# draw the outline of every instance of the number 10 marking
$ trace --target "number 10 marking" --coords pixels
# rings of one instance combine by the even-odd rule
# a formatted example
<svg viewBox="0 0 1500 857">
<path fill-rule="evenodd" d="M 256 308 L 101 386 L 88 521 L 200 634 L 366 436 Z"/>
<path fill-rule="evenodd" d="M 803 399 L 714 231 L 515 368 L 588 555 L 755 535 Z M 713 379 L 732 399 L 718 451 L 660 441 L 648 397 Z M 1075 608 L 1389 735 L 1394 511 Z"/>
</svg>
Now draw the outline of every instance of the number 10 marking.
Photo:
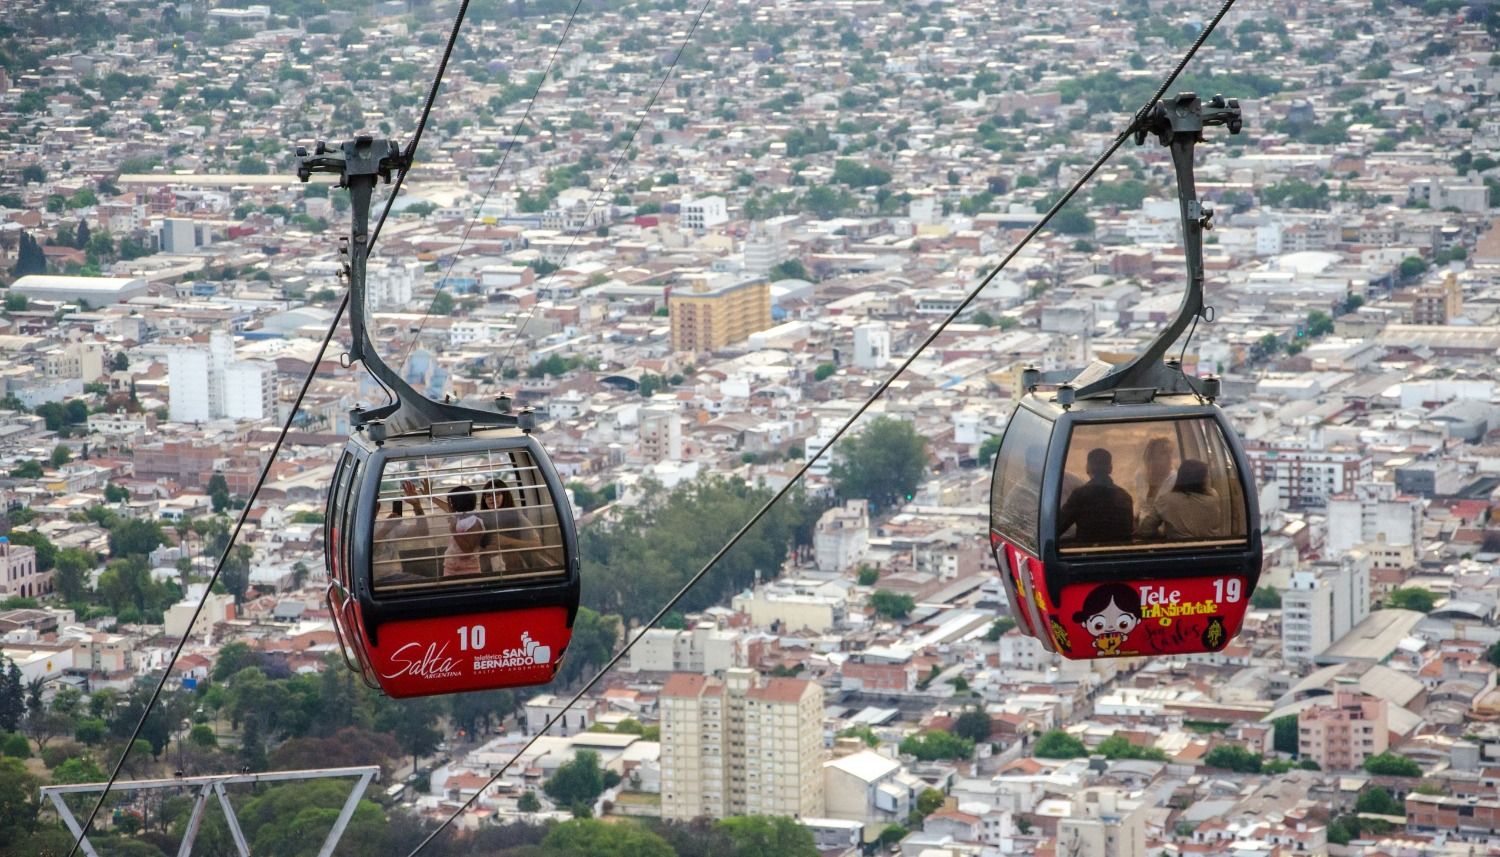
<svg viewBox="0 0 1500 857">
<path fill-rule="evenodd" d="M 1242 591 L 1242 584 L 1239 578 L 1220 578 L 1213 581 L 1215 590 L 1215 600 L 1220 602 L 1235 603 L 1241 601 Z"/>
<path fill-rule="evenodd" d="M 485 647 L 486 639 L 486 631 L 484 625 L 476 625 L 472 626 L 459 626 L 458 631 L 461 651 L 476 650 L 481 650 Z"/>
</svg>

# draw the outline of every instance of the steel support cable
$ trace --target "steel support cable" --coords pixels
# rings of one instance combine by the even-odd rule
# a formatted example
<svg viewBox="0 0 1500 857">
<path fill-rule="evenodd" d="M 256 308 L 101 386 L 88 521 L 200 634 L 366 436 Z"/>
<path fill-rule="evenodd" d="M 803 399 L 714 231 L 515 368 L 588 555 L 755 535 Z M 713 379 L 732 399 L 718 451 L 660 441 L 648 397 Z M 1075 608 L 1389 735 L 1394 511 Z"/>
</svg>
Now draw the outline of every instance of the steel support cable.
<svg viewBox="0 0 1500 857">
<path fill-rule="evenodd" d="M 416 330 L 407 346 L 397 367 L 398 372 L 404 371 L 407 362 L 436 304 L 437 298 L 442 292 L 481 214 L 503 171 L 510 152 L 515 148 L 520 129 L 526 125 L 542 88 L 550 76 L 560 51 L 570 32 L 583 0 L 577 0 L 540 78 L 529 99 L 523 115 L 517 124 L 493 174 L 484 194 L 464 230 L 459 245 L 438 284 L 433 298 L 423 315 Z"/>
<path fill-rule="evenodd" d="M 564 705 L 556 717 L 552 718 L 515 753 L 469 798 L 406 857 L 414 857 L 434 838 L 474 804 L 483 793 L 498 780 L 614 667 L 619 663 L 646 631 L 656 626 L 773 507 L 785 497 L 819 459 L 833 446 L 909 367 L 967 308 L 990 283 L 1106 163 L 1134 132 L 1154 104 L 1161 99 L 1202 45 L 1234 5 L 1235 0 L 1225 0 L 1218 12 L 1204 28 L 1177 66 L 1163 81 L 1153 96 L 1134 116 L 1130 124 L 1050 208 L 997 265 L 927 336 L 917 347 L 840 426 L 828 442 L 804 462 L 793 475 L 659 610 Z"/>
<path fill-rule="evenodd" d="M 711 1 L 705 0 L 698 11 L 678 50 L 674 55 L 667 69 L 640 114 L 625 143 L 606 176 L 599 193 L 593 199 L 584 220 L 585 225 L 608 192 L 616 171 L 627 158 L 640 129 L 672 74 L 681 57 L 685 53 L 694 34 Z M 534 317 L 540 301 L 534 300 L 524 322 L 516 328 L 510 344 L 499 365 L 501 370 L 510 358 L 525 329 Z M 557 266 L 537 287 L 539 292 L 563 267 L 584 230 L 576 230 L 573 234 Z"/>
<path fill-rule="evenodd" d="M 317 353 L 308 370 L 274 444 L 240 513 L 187 626 L 187 631 L 174 649 L 168 662 L 105 785 L 91 809 L 68 853 L 68 857 L 75 855 L 86 837 L 111 789 L 117 781 L 130 752 L 161 695 L 215 584 L 218 580 L 271 469 L 274 464 L 349 303 L 350 294 L 347 289 L 335 315 L 331 320 Z M 470 0 L 462 0 L 411 142 L 406 151 L 408 166 L 424 131 L 469 5 Z M 370 233 L 369 245 L 372 249 L 410 166 L 399 171 L 379 219 Z"/>
</svg>

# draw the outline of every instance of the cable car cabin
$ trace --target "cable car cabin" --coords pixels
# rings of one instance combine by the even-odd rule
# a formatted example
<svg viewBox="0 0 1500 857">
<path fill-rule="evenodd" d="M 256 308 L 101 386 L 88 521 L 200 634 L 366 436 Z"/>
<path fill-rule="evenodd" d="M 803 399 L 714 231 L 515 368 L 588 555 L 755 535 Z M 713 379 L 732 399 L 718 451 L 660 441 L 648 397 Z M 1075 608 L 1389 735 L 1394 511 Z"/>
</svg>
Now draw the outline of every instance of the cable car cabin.
<svg viewBox="0 0 1500 857">
<path fill-rule="evenodd" d="M 1192 395 L 1160 395 L 1147 404 L 1117 404 L 1108 398 L 1079 398 L 1068 410 L 1034 393 L 1025 396 L 1011 417 L 996 457 L 991 490 L 991 542 L 1018 626 L 1053 651 L 1071 659 L 1182 654 L 1221 650 L 1239 631 L 1262 564 L 1256 498 L 1243 452 L 1220 409 Z"/>
<path fill-rule="evenodd" d="M 337 467 L 325 520 L 330 607 L 345 655 L 370 683 L 394 698 L 541 684 L 552 680 L 569 643 L 580 592 L 578 551 L 571 511 L 559 478 L 537 440 L 514 428 L 478 430 L 447 438 L 435 431 L 392 437 L 378 444 L 364 431 L 351 437 Z"/>
</svg>

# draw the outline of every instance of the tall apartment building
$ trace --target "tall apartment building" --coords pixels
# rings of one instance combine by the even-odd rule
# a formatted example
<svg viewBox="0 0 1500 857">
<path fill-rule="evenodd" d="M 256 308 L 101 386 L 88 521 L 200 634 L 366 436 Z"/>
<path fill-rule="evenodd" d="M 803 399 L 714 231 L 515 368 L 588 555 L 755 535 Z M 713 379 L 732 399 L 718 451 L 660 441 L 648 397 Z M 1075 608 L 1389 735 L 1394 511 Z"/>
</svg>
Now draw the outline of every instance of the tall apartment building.
<svg viewBox="0 0 1500 857">
<path fill-rule="evenodd" d="M 216 419 L 252 420 L 274 418 L 277 412 L 274 365 L 258 361 L 236 361 L 234 355 L 233 335 L 227 331 L 213 331 L 208 345 L 173 348 L 168 355 L 169 415 L 173 422 L 204 422 Z"/>
<path fill-rule="evenodd" d="M 1385 752 L 1389 745 L 1387 706 L 1386 700 L 1356 692 L 1339 690 L 1326 702 L 1320 702 L 1303 710 L 1298 716 L 1298 750 L 1300 758 L 1313 760 L 1325 771 L 1350 770 L 1360 768 L 1366 758 Z"/>
<path fill-rule="evenodd" d="M 0 536 L 0 596 L 32 598 L 51 593 L 53 589 L 53 572 L 40 572 L 35 549 L 30 546 L 11 543 L 8 537 Z"/>
<path fill-rule="evenodd" d="M 1073 796 L 1070 816 L 1058 820 L 1056 854 L 1072 857 L 1146 857 L 1145 810 L 1140 801 L 1127 799 L 1123 792 L 1115 788 L 1098 787 L 1085 789 Z"/>
<path fill-rule="evenodd" d="M 1369 614 L 1371 561 L 1367 555 L 1359 551 L 1349 551 L 1334 561 L 1314 563 L 1307 568 L 1292 572 L 1290 588 L 1282 594 L 1283 658 L 1289 663 L 1309 663 L 1346 634 Z"/>
<path fill-rule="evenodd" d="M 640 409 L 638 426 L 642 456 L 647 462 L 678 461 L 683 460 L 682 417 L 680 410 L 674 404 L 660 405 L 653 404 Z"/>
<path fill-rule="evenodd" d="M 1448 325 L 1463 312 L 1463 296 L 1462 289 L 1453 273 L 1448 273 L 1441 284 L 1423 286 L 1415 290 L 1411 307 L 1411 323 L 1422 325 Z"/>
<path fill-rule="evenodd" d="M 729 669 L 722 678 L 684 673 L 673 674 L 661 691 L 662 727 L 661 773 L 662 815 L 666 819 L 721 818 L 738 815 L 776 815 L 796 818 L 822 816 L 824 809 L 822 726 L 823 691 L 815 682 L 786 678 L 763 679 L 750 669 Z"/>
<path fill-rule="evenodd" d="M 1357 482 L 1370 479 L 1373 471 L 1373 461 L 1370 455 L 1362 451 L 1343 448 L 1317 449 L 1312 445 L 1289 440 L 1247 447 L 1246 452 L 1258 483 L 1277 482 L 1280 498 L 1289 509 L 1324 508 L 1330 497 L 1350 491 Z"/>
<path fill-rule="evenodd" d="M 762 277 L 753 277 L 712 286 L 705 280 L 696 281 L 688 292 L 674 291 L 668 299 L 672 345 L 675 351 L 714 351 L 744 340 L 751 334 L 772 327 L 769 283 Z"/>
</svg>

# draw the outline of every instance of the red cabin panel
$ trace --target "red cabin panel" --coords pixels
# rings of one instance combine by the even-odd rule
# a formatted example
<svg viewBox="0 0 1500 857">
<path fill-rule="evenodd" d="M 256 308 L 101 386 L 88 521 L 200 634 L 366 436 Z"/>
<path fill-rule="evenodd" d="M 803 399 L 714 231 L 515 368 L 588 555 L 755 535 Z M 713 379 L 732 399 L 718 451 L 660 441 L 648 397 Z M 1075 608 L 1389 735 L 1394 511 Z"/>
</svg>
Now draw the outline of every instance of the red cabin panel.
<svg viewBox="0 0 1500 857">
<path fill-rule="evenodd" d="M 1048 603 L 1045 571 L 1040 563 L 1031 563 L 1031 591 L 1045 619 L 1053 647 L 1069 659 L 1190 654 L 1221 650 L 1240 630 L 1248 604 L 1250 586 L 1244 577 L 1230 574 L 1187 578 L 1077 583 L 1063 586 L 1059 604 Z"/>
<path fill-rule="evenodd" d="M 398 698 L 544 684 L 553 678 L 571 638 L 567 607 L 534 608 L 385 622 L 378 627 L 379 645 L 372 645 L 363 633 L 356 638 L 364 645 L 374 676 L 386 694 Z"/>
</svg>

